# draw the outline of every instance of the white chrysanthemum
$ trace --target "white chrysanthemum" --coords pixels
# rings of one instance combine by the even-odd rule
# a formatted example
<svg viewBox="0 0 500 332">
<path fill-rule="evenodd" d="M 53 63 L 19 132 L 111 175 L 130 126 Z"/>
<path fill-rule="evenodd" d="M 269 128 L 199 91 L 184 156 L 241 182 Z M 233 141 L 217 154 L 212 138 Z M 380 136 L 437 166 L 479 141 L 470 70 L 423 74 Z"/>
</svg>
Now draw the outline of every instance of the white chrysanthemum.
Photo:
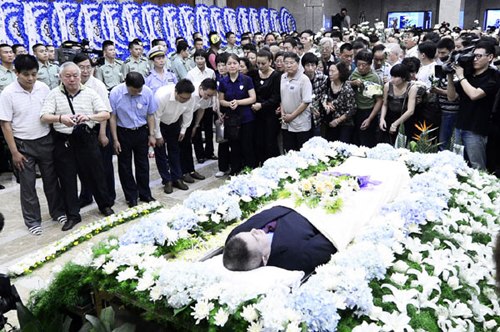
<svg viewBox="0 0 500 332">
<path fill-rule="evenodd" d="M 218 326 L 223 327 L 226 323 L 229 317 L 229 313 L 225 310 L 223 308 L 219 308 L 219 309 L 217 312 L 214 317 L 215 325 Z"/>
<path fill-rule="evenodd" d="M 116 276 L 117 281 L 121 282 L 126 280 L 133 279 L 137 279 L 137 271 L 132 265 L 124 270 L 118 273 L 117 278 Z"/>
<path fill-rule="evenodd" d="M 210 312 L 210 311 L 214 309 L 214 304 L 208 301 L 204 300 L 197 302 L 194 307 L 190 307 L 194 310 L 191 314 L 196 320 L 196 324 L 199 324 L 200 321 L 207 318 L 209 316 Z"/>
<path fill-rule="evenodd" d="M 257 310 L 255 308 L 255 304 L 244 306 L 242 311 L 240 314 L 242 318 L 248 322 L 252 322 L 257 321 L 257 320 L 259 317 Z"/>
</svg>

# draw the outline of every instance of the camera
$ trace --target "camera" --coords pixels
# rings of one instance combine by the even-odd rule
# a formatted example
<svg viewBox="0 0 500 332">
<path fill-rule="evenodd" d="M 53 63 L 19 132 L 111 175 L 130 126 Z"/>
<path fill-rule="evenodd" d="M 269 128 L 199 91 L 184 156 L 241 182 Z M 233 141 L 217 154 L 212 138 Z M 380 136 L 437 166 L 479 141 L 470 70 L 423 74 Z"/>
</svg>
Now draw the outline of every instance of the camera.
<svg viewBox="0 0 500 332">
<path fill-rule="evenodd" d="M 7 322 L 7 318 L 3 315 L 11 310 L 15 310 L 17 306 L 16 304 L 21 302 L 19 295 L 15 286 L 10 284 L 10 278 L 6 275 L 0 273 L 0 330 L 2 330 Z"/>
<path fill-rule="evenodd" d="M 74 41 L 67 41 L 63 42 L 61 46 L 57 51 L 57 57 L 60 64 L 65 62 L 72 61 L 76 54 L 81 53 L 85 53 L 92 59 L 103 56 L 103 51 L 99 50 L 91 49 L 90 44 L 88 40 L 84 39 L 81 43 Z"/>
<path fill-rule="evenodd" d="M 475 46 L 470 46 L 459 51 L 455 50 L 449 56 L 447 61 L 441 66 L 436 66 L 436 76 L 440 78 L 446 78 L 446 75 L 456 73 L 452 65 L 458 65 L 464 68 L 464 75 L 468 75 L 473 73 L 474 51 Z"/>
</svg>

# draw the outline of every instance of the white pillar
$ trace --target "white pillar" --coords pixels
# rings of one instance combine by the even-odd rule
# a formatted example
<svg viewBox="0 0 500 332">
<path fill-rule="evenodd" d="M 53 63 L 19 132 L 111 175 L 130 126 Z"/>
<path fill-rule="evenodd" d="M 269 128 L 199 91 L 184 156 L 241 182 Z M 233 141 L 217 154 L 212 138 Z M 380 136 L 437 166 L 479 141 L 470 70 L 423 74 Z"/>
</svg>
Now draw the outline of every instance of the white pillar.
<svg viewBox="0 0 500 332">
<path fill-rule="evenodd" d="M 440 3 L 438 23 L 439 24 L 443 22 L 449 22 L 451 27 L 458 26 L 463 24 L 463 20 L 464 0 L 441 0 Z"/>
</svg>

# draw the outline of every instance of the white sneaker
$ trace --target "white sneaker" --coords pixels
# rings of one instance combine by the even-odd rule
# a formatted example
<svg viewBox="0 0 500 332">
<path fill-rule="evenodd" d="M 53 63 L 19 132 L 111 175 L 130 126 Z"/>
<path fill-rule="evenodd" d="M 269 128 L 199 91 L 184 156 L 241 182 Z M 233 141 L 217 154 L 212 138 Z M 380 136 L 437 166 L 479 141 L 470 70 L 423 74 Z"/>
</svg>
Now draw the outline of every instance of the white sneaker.
<svg viewBox="0 0 500 332">
<path fill-rule="evenodd" d="M 224 172 L 222 171 L 218 171 L 217 173 L 216 171 L 215 177 L 219 178 L 222 177 L 223 177 L 229 174 L 229 171 Z"/>
</svg>

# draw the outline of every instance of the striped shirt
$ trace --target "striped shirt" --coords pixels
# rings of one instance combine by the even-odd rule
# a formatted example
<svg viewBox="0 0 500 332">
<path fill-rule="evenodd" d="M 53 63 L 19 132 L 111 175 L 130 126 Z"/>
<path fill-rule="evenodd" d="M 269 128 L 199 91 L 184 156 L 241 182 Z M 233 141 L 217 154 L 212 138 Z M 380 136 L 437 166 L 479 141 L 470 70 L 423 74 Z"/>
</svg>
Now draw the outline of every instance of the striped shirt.
<svg viewBox="0 0 500 332">
<path fill-rule="evenodd" d="M 109 111 L 99 95 L 93 89 L 81 86 L 80 91 L 74 96 L 69 98 L 73 101 L 72 102 L 75 114 L 79 114 L 90 115 Z M 41 112 L 41 116 L 45 114 L 60 115 L 72 115 L 72 113 L 68 99 L 64 92 L 62 83 L 60 86 L 50 91 L 43 105 Z M 65 134 L 71 134 L 73 130 L 73 127 L 68 127 L 61 123 L 56 122 L 53 125 L 55 131 Z M 87 121 L 86 124 L 93 128 L 96 123 L 95 121 Z"/>
</svg>

